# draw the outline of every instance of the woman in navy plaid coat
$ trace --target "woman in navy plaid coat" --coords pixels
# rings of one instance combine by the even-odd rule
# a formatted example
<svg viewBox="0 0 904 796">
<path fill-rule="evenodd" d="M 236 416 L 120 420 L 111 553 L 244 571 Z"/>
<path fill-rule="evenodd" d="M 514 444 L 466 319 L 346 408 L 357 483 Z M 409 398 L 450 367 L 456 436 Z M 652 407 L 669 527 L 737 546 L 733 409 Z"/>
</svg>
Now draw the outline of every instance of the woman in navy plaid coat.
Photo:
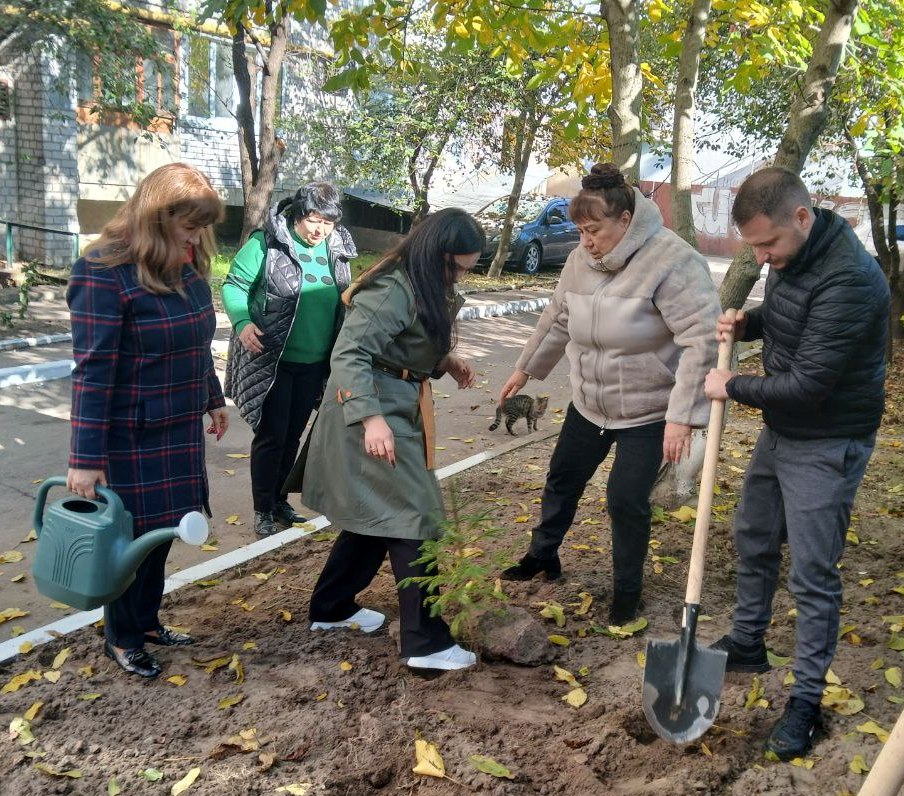
<svg viewBox="0 0 904 796">
<path fill-rule="evenodd" d="M 216 323 L 208 277 L 214 246 L 212 224 L 222 218 L 222 203 L 205 176 L 192 167 L 176 163 L 159 168 L 146 177 L 85 256 L 74 264 L 66 298 L 71 314 L 75 368 L 72 375 L 71 448 L 68 488 L 83 497 L 94 498 L 96 484 L 113 488 L 133 516 L 135 537 L 157 528 L 174 526 L 188 512 L 208 507 L 203 416 L 206 411 L 212 420 L 208 432 L 220 440 L 228 425 L 228 415 L 210 350 Z M 158 618 L 169 544 L 156 547 L 140 566 L 135 581 L 122 596 L 105 606 L 105 653 L 127 672 L 155 678 L 162 671 L 159 661 L 144 649 L 145 642 L 169 646 L 193 643 L 191 636 L 163 627 Z"/>
</svg>

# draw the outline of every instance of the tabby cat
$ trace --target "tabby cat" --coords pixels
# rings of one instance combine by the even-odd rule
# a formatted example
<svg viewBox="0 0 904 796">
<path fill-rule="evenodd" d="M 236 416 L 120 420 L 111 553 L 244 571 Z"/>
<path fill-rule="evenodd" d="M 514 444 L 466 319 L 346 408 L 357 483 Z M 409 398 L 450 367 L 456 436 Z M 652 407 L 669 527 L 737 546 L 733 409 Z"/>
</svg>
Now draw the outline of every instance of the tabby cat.
<svg viewBox="0 0 904 796">
<path fill-rule="evenodd" d="M 549 399 L 549 395 L 540 395 L 535 397 L 519 394 L 506 399 L 504 406 L 497 406 L 495 420 L 488 430 L 495 430 L 500 424 L 503 413 L 506 418 L 505 425 L 509 434 L 516 435 L 512 428 L 516 420 L 522 417 L 526 418 L 528 428 L 528 432 L 537 430 L 537 420 L 542 417 L 546 410 Z"/>
</svg>

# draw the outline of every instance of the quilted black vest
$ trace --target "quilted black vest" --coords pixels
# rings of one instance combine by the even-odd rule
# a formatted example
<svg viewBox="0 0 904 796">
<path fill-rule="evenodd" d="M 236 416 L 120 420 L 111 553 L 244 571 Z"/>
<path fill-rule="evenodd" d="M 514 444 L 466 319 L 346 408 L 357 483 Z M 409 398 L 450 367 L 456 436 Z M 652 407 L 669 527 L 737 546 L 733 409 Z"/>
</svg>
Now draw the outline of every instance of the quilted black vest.
<svg viewBox="0 0 904 796">
<path fill-rule="evenodd" d="M 284 349 L 296 311 L 303 268 L 296 256 L 295 247 L 284 216 L 271 207 L 267 223 L 263 230 L 267 247 L 266 258 L 259 277 L 249 290 L 249 311 L 252 321 L 263 333 L 263 351 L 257 354 L 246 351 L 234 333 L 230 340 L 224 390 L 226 395 L 234 400 L 243 418 L 255 430 L 259 422 L 261 407 L 275 377 L 277 365 Z M 329 265 L 338 294 L 346 289 L 351 281 L 350 259 L 358 255 L 348 230 L 338 225 L 327 240 Z M 339 300 L 330 345 L 335 341 L 344 316 L 344 305 Z"/>
</svg>

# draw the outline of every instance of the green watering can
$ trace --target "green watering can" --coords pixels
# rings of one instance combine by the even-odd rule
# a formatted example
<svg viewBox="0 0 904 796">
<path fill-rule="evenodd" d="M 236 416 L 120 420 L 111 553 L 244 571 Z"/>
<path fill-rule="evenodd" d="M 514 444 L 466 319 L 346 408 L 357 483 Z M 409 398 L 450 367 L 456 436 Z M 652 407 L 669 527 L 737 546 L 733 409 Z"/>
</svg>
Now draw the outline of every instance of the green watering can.
<svg viewBox="0 0 904 796">
<path fill-rule="evenodd" d="M 177 527 L 158 529 L 133 538 L 132 516 L 116 493 L 102 486 L 95 488 L 104 502 L 72 496 L 54 502 L 45 510 L 46 495 L 53 486 L 66 486 L 66 478 L 57 476 L 46 479 L 38 489 L 33 519 L 34 528 L 38 536 L 33 568 L 33 575 L 38 591 L 48 597 L 82 610 L 97 608 L 119 597 L 135 579 L 136 570 L 152 549 L 177 537 L 190 544 L 198 546 L 206 540 L 208 533 L 207 521 L 200 512 L 190 512 L 184 516 Z"/>
</svg>

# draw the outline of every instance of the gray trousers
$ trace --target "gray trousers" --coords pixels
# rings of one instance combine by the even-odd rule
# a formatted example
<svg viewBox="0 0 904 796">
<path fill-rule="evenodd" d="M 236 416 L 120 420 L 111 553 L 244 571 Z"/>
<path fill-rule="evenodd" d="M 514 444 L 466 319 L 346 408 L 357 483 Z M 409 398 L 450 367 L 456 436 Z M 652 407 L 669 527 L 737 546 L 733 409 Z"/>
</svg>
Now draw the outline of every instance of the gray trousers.
<svg viewBox="0 0 904 796">
<path fill-rule="evenodd" d="M 795 599 L 797 610 L 793 696 L 819 703 L 825 684 L 824 679 L 836 650 L 842 598 L 842 580 L 837 565 L 842 555 L 854 499 L 875 443 L 875 435 L 858 438 L 832 438 L 817 440 L 798 440 L 779 435 L 767 426 L 760 434 L 746 474 L 743 492 L 735 519 L 734 538 L 738 559 L 737 603 L 733 617 L 732 640 L 744 644 L 760 643 L 772 617 L 772 602 L 778 581 L 783 542 L 788 544 L 791 564 L 787 587 Z"/>
</svg>

